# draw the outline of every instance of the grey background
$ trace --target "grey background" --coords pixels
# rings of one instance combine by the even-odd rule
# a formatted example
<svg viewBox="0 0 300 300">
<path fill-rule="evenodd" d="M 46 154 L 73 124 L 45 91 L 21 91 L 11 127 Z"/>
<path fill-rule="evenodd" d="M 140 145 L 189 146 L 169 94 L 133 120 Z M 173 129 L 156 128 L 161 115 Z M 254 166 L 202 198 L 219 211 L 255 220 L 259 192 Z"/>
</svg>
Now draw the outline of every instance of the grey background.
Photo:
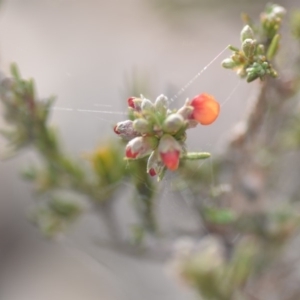
<svg viewBox="0 0 300 300">
<path fill-rule="evenodd" d="M 108 110 L 126 112 L 126 98 L 132 95 L 128 92 L 128 83 L 134 72 L 147 81 L 148 87 L 145 96 L 153 98 L 162 93 L 171 97 L 230 43 L 238 45 L 241 26 L 239 14 L 244 11 L 255 17 L 263 8 L 267 1 L 176 1 L 180 9 L 168 7 L 167 1 L 125 0 L 98 1 L 94 0 L 79 1 L 71 0 L 6 0 L 0 7 L 0 57 L 1 69 L 8 72 L 10 62 L 17 62 L 24 77 L 32 77 L 36 80 L 39 96 L 57 95 L 56 105 L 62 107 Z M 193 293 L 165 272 L 165 264 L 161 261 L 150 260 L 126 256 L 107 248 L 97 245 L 98 238 L 105 235 L 102 222 L 90 213 L 72 228 L 66 236 L 56 242 L 46 242 L 26 221 L 26 213 L 32 202 L 32 187 L 19 179 L 19 170 L 35 157 L 28 152 L 10 162 L 0 162 L 0 222 L 4 236 L 3 243 L 9 243 L 0 268 L 1 279 L 0 298 L 9 300 L 62 299 L 112 299 L 141 300 L 154 299 L 167 300 L 194 299 Z M 54 110 L 51 121 L 60 129 L 61 138 L 70 155 L 81 155 L 112 136 L 111 130 L 114 123 L 123 119 L 120 114 L 80 113 Z M 241 82 L 235 92 L 223 106 L 219 119 L 212 126 L 196 128 L 189 133 L 189 145 L 191 150 L 203 150 L 217 154 L 233 126 L 244 115 L 248 97 L 256 86 Z M 173 103 L 179 106 L 186 98 L 202 92 L 212 93 L 223 104 L 239 81 L 235 73 L 220 69 L 220 62 L 230 53 L 226 51 Z M 165 180 L 162 197 L 167 221 L 172 228 L 177 222 L 188 223 L 189 218 L 171 202 L 172 193 L 169 182 Z M 296 1 L 279 1 L 288 8 L 300 7 Z M 130 219 L 126 205 L 119 203 L 119 212 Z M 4 148 L 4 142 L 0 139 L 0 148 Z"/>
</svg>

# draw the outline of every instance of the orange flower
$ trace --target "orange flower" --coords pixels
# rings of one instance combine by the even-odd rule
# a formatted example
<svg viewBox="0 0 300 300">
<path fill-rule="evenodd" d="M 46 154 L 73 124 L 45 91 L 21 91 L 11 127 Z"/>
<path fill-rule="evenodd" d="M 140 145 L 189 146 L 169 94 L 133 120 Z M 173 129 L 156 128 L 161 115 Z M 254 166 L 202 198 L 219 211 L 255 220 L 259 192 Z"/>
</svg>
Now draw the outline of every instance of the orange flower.
<svg viewBox="0 0 300 300">
<path fill-rule="evenodd" d="M 201 124 L 204 125 L 208 125 L 214 122 L 218 116 L 220 111 L 220 106 L 213 96 L 204 93 L 199 95 L 195 97 L 191 100 L 190 104 L 194 109 L 192 113 L 191 118 L 197 121 Z"/>
</svg>

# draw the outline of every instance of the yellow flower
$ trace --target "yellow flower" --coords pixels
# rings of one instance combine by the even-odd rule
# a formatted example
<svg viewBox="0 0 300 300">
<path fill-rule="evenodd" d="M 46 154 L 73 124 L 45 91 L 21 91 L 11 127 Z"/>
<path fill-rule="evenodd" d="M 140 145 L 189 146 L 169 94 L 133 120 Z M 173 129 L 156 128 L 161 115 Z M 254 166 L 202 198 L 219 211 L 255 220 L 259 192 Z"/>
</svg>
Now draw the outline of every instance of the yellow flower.
<svg viewBox="0 0 300 300">
<path fill-rule="evenodd" d="M 100 145 L 92 152 L 85 155 L 85 157 L 91 164 L 94 170 L 101 179 L 102 181 L 108 183 L 106 184 L 111 184 L 119 180 L 123 175 L 124 165 L 122 149 L 117 145 L 113 143 L 110 142 Z"/>
</svg>

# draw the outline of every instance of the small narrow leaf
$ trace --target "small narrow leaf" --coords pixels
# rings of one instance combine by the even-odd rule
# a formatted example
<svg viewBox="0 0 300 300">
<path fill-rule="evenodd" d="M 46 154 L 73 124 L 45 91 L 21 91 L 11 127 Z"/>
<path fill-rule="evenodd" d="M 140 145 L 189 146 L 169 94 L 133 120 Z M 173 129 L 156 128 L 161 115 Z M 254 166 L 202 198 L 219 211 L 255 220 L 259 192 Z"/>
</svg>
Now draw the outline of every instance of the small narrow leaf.
<svg viewBox="0 0 300 300">
<path fill-rule="evenodd" d="M 277 52 L 279 47 L 280 35 L 278 34 L 276 34 L 273 38 L 267 52 L 267 58 L 268 60 L 272 60 L 275 56 Z"/>
<path fill-rule="evenodd" d="M 208 158 L 212 155 L 211 154 L 207 152 L 190 152 L 188 153 L 183 157 L 184 159 L 193 160 L 207 159 Z"/>
</svg>

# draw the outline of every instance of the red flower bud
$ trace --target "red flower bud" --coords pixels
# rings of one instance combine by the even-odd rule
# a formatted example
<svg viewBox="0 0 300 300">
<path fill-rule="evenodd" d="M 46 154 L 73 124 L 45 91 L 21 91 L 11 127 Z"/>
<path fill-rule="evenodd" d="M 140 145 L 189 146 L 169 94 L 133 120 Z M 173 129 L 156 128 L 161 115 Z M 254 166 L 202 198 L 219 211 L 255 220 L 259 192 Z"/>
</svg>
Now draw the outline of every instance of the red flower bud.
<svg viewBox="0 0 300 300">
<path fill-rule="evenodd" d="M 127 103 L 128 101 L 128 106 L 134 108 L 134 101 L 132 101 L 136 98 L 134 97 L 130 97 L 129 99 L 128 97 Z"/>
<path fill-rule="evenodd" d="M 166 167 L 170 170 L 174 171 L 178 168 L 179 164 L 180 151 L 175 150 L 165 153 L 161 153 L 161 158 Z"/>
<path fill-rule="evenodd" d="M 116 124 L 113 129 L 115 133 L 119 135 L 121 133 L 118 131 L 118 127 Z"/>
<path fill-rule="evenodd" d="M 160 157 L 163 163 L 168 169 L 173 171 L 177 169 L 179 165 L 181 152 L 183 150 L 180 144 L 175 138 L 170 135 L 165 134 L 160 140 L 158 151 L 159 151 Z"/>
<path fill-rule="evenodd" d="M 134 97 L 129 97 L 131 98 L 128 98 L 127 102 L 129 107 L 130 107 L 137 111 L 140 111 L 141 107 L 141 105 L 142 99 Z"/>
<path fill-rule="evenodd" d="M 125 150 L 125 154 L 127 158 L 132 159 L 136 159 L 144 157 L 150 154 L 157 146 L 158 142 L 157 138 L 153 137 L 147 137 L 137 137 L 128 142 L 128 143 Z"/>
<path fill-rule="evenodd" d="M 194 119 L 203 125 L 208 125 L 214 122 L 218 116 L 219 115 L 220 107 L 219 103 L 216 101 L 214 97 L 208 94 L 200 94 L 192 99 L 190 103 L 190 104 L 194 109 L 191 115 L 191 119 Z"/>
</svg>

